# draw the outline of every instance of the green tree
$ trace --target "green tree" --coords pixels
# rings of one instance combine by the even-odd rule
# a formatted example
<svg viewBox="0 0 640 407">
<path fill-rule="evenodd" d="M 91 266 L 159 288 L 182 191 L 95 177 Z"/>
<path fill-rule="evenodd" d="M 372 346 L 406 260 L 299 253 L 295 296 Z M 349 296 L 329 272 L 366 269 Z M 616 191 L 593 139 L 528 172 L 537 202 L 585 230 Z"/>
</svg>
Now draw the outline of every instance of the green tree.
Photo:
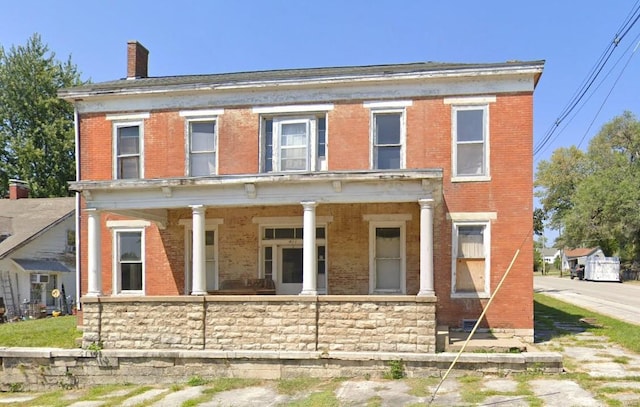
<svg viewBox="0 0 640 407">
<path fill-rule="evenodd" d="M 574 147 L 557 149 L 553 154 L 550 161 L 544 161 L 539 164 L 536 176 L 537 195 L 542 203 L 546 214 L 550 214 L 551 224 L 563 228 L 563 232 L 557 243 L 572 247 L 587 247 L 600 246 L 607 255 L 616 254 L 625 260 L 640 259 L 640 211 L 638 207 L 640 200 L 640 123 L 631 112 L 626 112 L 604 125 L 600 131 L 591 141 L 586 154 Z"/>
<path fill-rule="evenodd" d="M 573 241 L 581 239 L 591 246 L 599 245 L 607 254 L 616 253 L 625 259 L 640 258 L 640 212 L 638 206 L 640 202 L 640 124 L 632 113 L 626 112 L 603 126 L 601 130 L 590 142 L 587 155 L 590 168 L 589 175 L 582 180 L 577 188 L 575 206 L 566 218 L 567 238 Z"/>
<path fill-rule="evenodd" d="M 544 232 L 544 222 L 546 219 L 546 215 L 543 209 L 539 208 L 536 208 L 533 213 L 533 222 L 534 234 L 540 236 L 542 236 Z"/>
<path fill-rule="evenodd" d="M 566 215 L 574 206 L 574 195 L 578 185 L 587 172 L 584 153 L 574 146 L 568 148 L 560 148 L 554 151 L 549 161 L 543 160 L 538 164 L 534 186 L 536 187 L 535 195 L 540 199 L 545 216 L 548 220 L 551 227 L 558 230 L 563 226 Z"/>
<path fill-rule="evenodd" d="M 58 89 L 84 84 L 77 69 L 69 57 L 66 62 L 60 62 L 42 41 L 38 34 L 34 34 L 23 46 L 13 46 L 7 51 L 0 46 L 0 194 L 6 195 L 8 188 L 8 179 L 14 178 L 26 181 L 30 188 L 32 197 L 68 196 L 67 182 L 75 178 L 74 131 L 74 113 L 72 105 L 57 98 Z"/>
</svg>

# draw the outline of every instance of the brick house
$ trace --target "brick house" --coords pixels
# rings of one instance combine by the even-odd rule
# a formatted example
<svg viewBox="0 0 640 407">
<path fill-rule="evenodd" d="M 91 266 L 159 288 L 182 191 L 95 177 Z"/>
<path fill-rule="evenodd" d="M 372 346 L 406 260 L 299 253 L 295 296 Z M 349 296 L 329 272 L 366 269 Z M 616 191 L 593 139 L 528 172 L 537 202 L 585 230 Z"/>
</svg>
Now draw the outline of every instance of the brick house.
<svg viewBox="0 0 640 407">
<path fill-rule="evenodd" d="M 519 247 L 522 251 L 481 326 L 496 332 L 533 341 L 532 224 L 532 158 L 533 92 L 543 69 L 543 61 L 481 64 L 421 63 L 159 77 L 148 77 L 148 51 L 136 41 L 128 44 L 128 78 L 61 90 L 60 97 L 76 105 L 79 176 L 70 186 L 80 194 L 80 275 L 85 346 L 100 340 L 106 348 L 163 348 L 224 350 L 436 352 L 436 326 L 461 328 L 466 321 L 477 319 Z"/>
</svg>

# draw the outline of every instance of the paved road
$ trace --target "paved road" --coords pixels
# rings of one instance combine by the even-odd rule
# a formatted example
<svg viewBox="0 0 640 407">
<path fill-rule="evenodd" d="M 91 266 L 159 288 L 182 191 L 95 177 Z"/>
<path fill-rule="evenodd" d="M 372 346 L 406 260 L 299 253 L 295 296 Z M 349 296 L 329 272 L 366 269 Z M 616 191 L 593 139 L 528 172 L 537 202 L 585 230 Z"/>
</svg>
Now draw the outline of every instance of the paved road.
<svg viewBox="0 0 640 407">
<path fill-rule="evenodd" d="M 554 276 L 534 276 L 534 288 L 536 292 L 540 292 L 593 311 L 629 322 L 640 325 L 640 285 L 611 282 L 600 282 L 572 280 L 567 277 L 561 278 Z"/>
</svg>

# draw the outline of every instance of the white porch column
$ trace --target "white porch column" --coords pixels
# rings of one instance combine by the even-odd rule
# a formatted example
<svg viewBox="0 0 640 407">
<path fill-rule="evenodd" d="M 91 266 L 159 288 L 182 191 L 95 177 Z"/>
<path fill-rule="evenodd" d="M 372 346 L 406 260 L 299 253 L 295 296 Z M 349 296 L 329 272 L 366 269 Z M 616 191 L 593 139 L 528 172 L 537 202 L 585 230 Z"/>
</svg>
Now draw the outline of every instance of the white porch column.
<svg viewBox="0 0 640 407">
<path fill-rule="evenodd" d="M 192 239 L 193 243 L 192 246 L 192 290 L 191 295 L 207 295 L 206 286 L 206 270 L 205 247 L 205 207 L 202 205 L 192 205 L 192 230 L 193 234 Z"/>
<path fill-rule="evenodd" d="M 87 281 L 88 285 L 88 290 L 86 295 L 89 297 L 97 297 L 102 295 L 101 268 L 101 213 L 95 209 L 86 209 L 85 212 L 87 215 L 88 241 L 88 259 L 87 263 L 88 271 L 88 277 Z"/>
<path fill-rule="evenodd" d="M 317 264 L 316 241 L 316 218 L 315 209 L 318 203 L 314 201 L 301 201 L 304 209 L 303 220 L 303 285 L 301 295 L 317 295 Z"/>
<path fill-rule="evenodd" d="M 420 211 L 420 289 L 417 296 L 435 296 L 434 283 L 433 247 L 433 205 L 434 201 L 431 197 L 426 199 L 419 199 Z"/>
</svg>

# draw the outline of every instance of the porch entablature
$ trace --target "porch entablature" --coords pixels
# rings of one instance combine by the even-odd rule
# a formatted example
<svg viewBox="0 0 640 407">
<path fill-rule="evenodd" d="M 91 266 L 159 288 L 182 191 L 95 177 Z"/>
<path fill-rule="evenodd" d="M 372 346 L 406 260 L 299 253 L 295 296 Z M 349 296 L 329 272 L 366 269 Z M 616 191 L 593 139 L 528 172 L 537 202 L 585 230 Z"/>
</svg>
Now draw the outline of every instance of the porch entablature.
<svg viewBox="0 0 640 407">
<path fill-rule="evenodd" d="M 214 177 L 131 180 L 85 181 L 70 183 L 71 189 L 81 192 L 86 200 L 87 208 L 118 211 L 151 210 L 182 208 L 197 205 L 221 207 L 298 204 L 302 201 L 314 201 L 320 204 L 375 203 L 412 202 L 427 197 L 439 200 L 442 193 L 442 169 L 437 169 L 403 171 L 357 171 L 295 174 L 235 175 Z"/>
</svg>

